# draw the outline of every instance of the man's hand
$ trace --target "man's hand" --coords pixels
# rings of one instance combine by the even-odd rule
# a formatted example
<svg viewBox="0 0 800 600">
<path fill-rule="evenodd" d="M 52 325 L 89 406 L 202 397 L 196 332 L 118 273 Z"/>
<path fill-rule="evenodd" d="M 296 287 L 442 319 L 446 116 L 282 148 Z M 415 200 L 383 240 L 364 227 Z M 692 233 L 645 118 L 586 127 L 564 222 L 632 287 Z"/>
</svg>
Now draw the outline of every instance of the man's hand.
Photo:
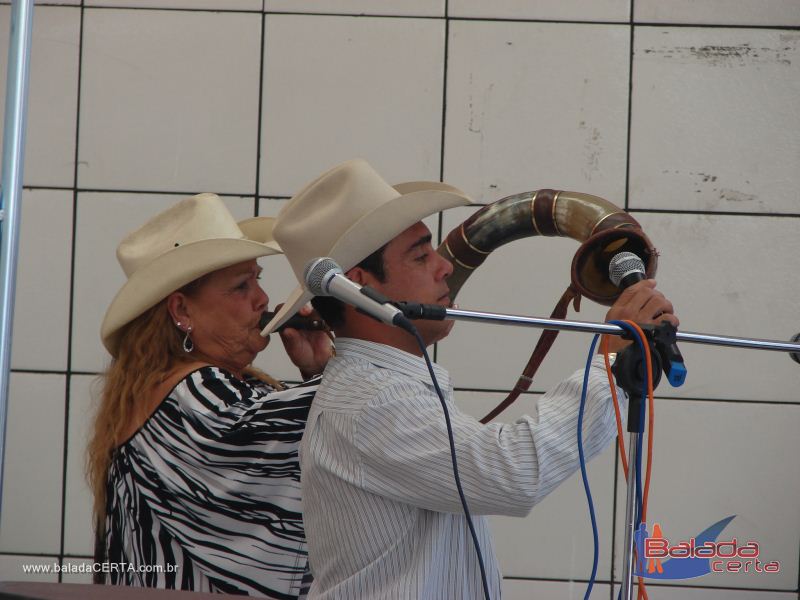
<svg viewBox="0 0 800 600">
<path fill-rule="evenodd" d="M 288 356 L 299 369 L 303 379 L 307 379 L 322 372 L 333 353 L 333 347 L 329 332 L 324 331 L 302 330 L 287 327 L 279 333 Z M 303 316 L 316 318 L 321 320 L 320 316 L 314 311 L 310 305 L 306 305 L 298 313 Z"/>
<path fill-rule="evenodd" d="M 643 280 L 625 289 L 606 315 L 606 321 L 619 320 L 630 320 L 640 324 L 656 324 L 665 320 L 670 322 L 677 328 L 679 324 L 679 319 L 674 313 L 673 305 L 660 291 L 655 290 L 656 284 L 655 280 Z M 632 342 L 622 339 L 614 334 L 609 341 L 609 352 L 618 352 Z"/>
</svg>

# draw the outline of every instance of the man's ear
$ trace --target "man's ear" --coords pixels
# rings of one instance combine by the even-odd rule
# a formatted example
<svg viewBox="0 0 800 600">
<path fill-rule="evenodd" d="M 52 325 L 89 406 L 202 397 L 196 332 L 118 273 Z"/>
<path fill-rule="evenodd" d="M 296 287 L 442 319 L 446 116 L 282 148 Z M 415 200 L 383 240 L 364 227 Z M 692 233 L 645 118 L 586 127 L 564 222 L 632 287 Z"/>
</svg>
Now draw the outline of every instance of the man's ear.
<svg viewBox="0 0 800 600">
<path fill-rule="evenodd" d="M 362 286 L 366 285 L 370 285 L 374 277 L 372 274 L 360 267 L 356 266 L 348 271 L 346 275 L 350 280 Z"/>
<path fill-rule="evenodd" d="M 180 322 L 185 323 L 189 323 L 189 318 L 186 299 L 186 295 L 181 292 L 173 292 L 167 297 L 166 302 L 167 308 L 172 320 L 176 323 Z"/>
</svg>

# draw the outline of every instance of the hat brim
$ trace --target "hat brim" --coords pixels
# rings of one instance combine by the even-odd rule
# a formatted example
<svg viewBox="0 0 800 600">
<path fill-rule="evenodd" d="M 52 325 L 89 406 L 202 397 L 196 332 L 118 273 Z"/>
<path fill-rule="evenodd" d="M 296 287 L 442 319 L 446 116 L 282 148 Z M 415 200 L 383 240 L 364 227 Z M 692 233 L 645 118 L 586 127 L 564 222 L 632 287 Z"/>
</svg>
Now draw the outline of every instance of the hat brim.
<svg viewBox="0 0 800 600">
<path fill-rule="evenodd" d="M 122 327 L 183 286 L 208 273 L 252 259 L 281 253 L 274 241 L 266 243 L 244 239 L 212 239 L 186 244 L 160 256 L 135 272 L 121 288 L 109 306 L 101 327 L 101 338 L 106 349 L 115 357 L 119 341 L 119 332 Z"/>
<path fill-rule="evenodd" d="M 385 203 L 365 215 L 348 228 L 328 254 L 345 272 L 408 228 L 424 218 L 450 208 L 474 204 L 469 198 L 450 186 L 439 182 L 429 182 L 421 181 L 401 184 L 394 188 L 402 194 L 396 198 Z M 305 289 L 305 282 L 300 281 L 300 285 L 291 293 L 284 305 L 262 331 L 262 336 L 269 335 L 315 296 Z M 296 271 L 296 275 L 300 280 L 301 275 Z"/>
<path fill-rule="evenodd" d="M 401 196 L 382 205 L 362 217 L 347 229 L 330 251 L 329 256 L 335 260 L 345 272 L 352 268 L 365 258 L 411 226 L 429 216 L 450 208 L 474 204 L 467 196 L 437 189 L 415 191 Z"/>
<path fill-rule="evenodd" d="M 304 286 L 297 286 L 291 293 L 279 311 L 276 312 L 272 319 L 261 332 L 261 335 L 265 337 L 271 334 L 293 315 L 297 312 L 315 296 L 312 293 L 306 290 Z"/>
<path fill-rule="evenodd" d="M 273 249 L 277 252 L 282 252 L 280 246 L 274 239 L 273 234 L 273 230 L 276 219 L 272 217 L 253 217 L 240 221 L 236 223 L 247 239 L 261 243 Z"/>
</svg>

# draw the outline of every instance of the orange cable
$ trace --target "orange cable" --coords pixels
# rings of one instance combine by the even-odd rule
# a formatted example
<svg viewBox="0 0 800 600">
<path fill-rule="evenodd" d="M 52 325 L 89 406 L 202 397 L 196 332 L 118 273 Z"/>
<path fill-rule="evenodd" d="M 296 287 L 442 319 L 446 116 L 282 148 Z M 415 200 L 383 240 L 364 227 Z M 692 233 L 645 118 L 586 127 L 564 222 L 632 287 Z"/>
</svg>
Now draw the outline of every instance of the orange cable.
<svg viewBox="0 0 800 600">
<path fill-rule="evenodd" d="M 649 344 L 643 344 L 645 349 L 647 372 L 647 377 L 648 405 L 649 409 L 648 420 L 648 450 L 645 483 L 643 494 L 642 505 L 641 522 L 646 523 L 646 515 L 652 464 L 653 438 L 653 425 L 654 421 L 653 414 L 654 403 L 652 363 Z M 644 578 L 640 576 L 638 578 L 638 591 L 637 596 L 638 600 L 649 600 L 645 586 Z M 624 321 L 634 328 L 644 342 L 645 338 L 644 333 L 638 325 L 631 321 Z"/>
<path fill-rule="evenodd" d="M 652 469 L 654 417 L 654 402 L 652 362 L 649 345 L 644 343 L 647 371 L 647 387 L 649 412 L 648 417 L 648 448 L 645 485 L 643 494 L 641 518 L 642 522 L 646 522 L 646 513 Z M 620 411 L 608 354 L 609 335 L 603 335 L 601 345 L 602 351 L 613 400 L 618 433 L 618 443 L 623 470 L 627 482 L 628 472 L 627 459 L 626 459 Z M 638 590 L 637 599 L 642 600 L 648 600 L 644 579 L 640 576 L 638 580 Z M 625 320 L 636 331 L 644 342 L 646 338 L 643 331 L 634 321 Z"/>
<path fill-rule="evenodd" d="M 604 334 L 601 339 L 601 351 L 604 357 L 605 366 L 613 401 L 613 409 L 614 407 L 618 436 L 618 446 L 621 459 L 626 480 L 627 482 L 627 473 L 628 469 L 625 449 L 624 436 L 618 398 L 615 384 L 608 355 L 609 340 L 610 338 L 608 334 Z"/>
<path fill-rule="evenodd" d="M 645 486 L 643 491 L 642 508 L 642 522 L 646 522 L 646 515 L 652 467 L 653 443 L 654 409 L 654 402 L 653 379 L 651 354 L 649 344 L 644 344 L 646 357 L 647 373 L 648 415 L 648 447 Z M 645 339 L 644 333 L 638 325 L 631 321 L 624 321 L 634 328 L 644 341 Z"/>
</svg>

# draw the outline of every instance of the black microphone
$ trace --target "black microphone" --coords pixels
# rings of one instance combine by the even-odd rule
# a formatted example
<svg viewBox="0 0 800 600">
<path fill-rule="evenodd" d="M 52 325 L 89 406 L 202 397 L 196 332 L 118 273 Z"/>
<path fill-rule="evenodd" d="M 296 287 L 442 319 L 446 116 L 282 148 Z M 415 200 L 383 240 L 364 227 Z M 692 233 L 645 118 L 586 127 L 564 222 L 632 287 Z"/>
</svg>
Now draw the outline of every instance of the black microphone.
<svg viewBox="0 0 800 600">
<path fill-rule="evenodd" d="M 621 289 L 624 289 L 638 282 L 647 278 L 644 263 L 638 255 L 630 252 L 620 252 L 613 257 L 609 264 L 609 277 L 612 283 Z"/>
<path fill-rule="evenodd" d="M 412 326 L 410 322 L 397 307 L 393 306 L 387 298 L 368 286 L 361 286 L 347 278 L 338 264 L 332 259 L 328 257 L 319 257 L 308 262 L 304 271 L 304 280 L 309 291 L 316 296 L 331 296 L 354 307 L 358 310 L 384 323 L 399 326 L 407 330 Z"/>
</svg>

